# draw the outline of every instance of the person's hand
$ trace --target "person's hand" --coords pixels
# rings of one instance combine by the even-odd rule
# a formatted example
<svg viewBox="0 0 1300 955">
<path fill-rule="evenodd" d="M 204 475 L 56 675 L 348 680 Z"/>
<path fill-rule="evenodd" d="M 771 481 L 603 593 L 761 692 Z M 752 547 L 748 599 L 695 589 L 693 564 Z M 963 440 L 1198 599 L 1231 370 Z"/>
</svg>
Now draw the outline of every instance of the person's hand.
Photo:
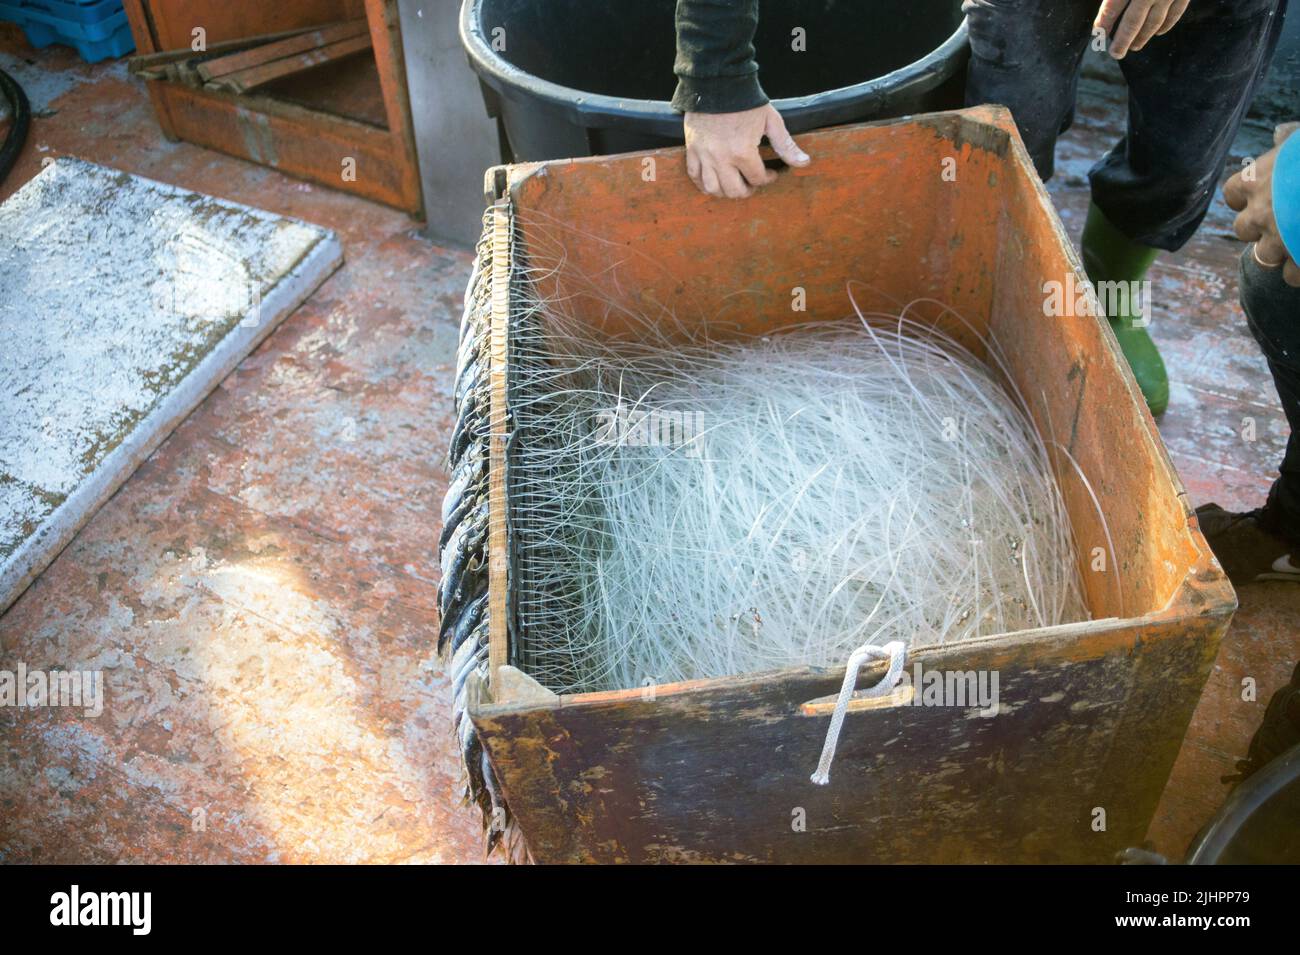
<svg viewBox="0 0 1300 955">
<path fill-rule="evenodd" d="M 1300 269 L 1290 255 L 1279 233 L 1274 213 L 1272 199 L 1272 175 L 1280 144 L 1296 125 L 1287 123 L 1287 127 L 1279 127 L 1275 135 L 1276 146 L 1255 160 L 1253 164 L 1232 176 L 1224 186 L 1224 197 L 1230 208 L 1239 213 L 1234 222 L 1235 235 L 1244 241 L 1255 243 L 1254 256 L 1261 266 L 1268 268 L 1283 268 L 1283 276 L 1288 285 L 1300 288 Z"/>
<path fill-rule="evenodd" d="M 1094 21 L 1094 29 L 1100 29 L 1110 36 L 1109 51 L 1112 58 L 1121 59 L 1128 53 L 1141 50 L 1154 36 L 1166 34 L 1175 26 L 1188 7 L 1190 0 L 1104 0 Z"/>
<path fill-rule="evenodd" d="M 770 103 L 754 109 L 730 113 L 686 113 L 684 119 L 687 171 L 695 185 L 710 196 L 742 198 L 752 195 L 754 189 L 774 182 L 778 174 L 764 166 L 758 147 L 765 135 L 779 157 L 791 166 L 806 166 L 811 160 L 794 142 L 777 110 Z"/>
</svg>

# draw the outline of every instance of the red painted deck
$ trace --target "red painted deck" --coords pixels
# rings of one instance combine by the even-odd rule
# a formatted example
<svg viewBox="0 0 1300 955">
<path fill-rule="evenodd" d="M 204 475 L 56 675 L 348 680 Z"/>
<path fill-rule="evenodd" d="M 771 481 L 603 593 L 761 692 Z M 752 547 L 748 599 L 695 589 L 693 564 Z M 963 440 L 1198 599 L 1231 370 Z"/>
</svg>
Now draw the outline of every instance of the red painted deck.
<svg viewBox="0 0 1300 955">
<path fill-rule="evenodd" d="M 28 59 L 27 70 L 67 72 L 33 93 L 41 108 L 19 165 L 0 190 L 1 199 L 36 172 L 43 157 L 69 154 L 322 224 L 339 232 L 347 262 L 201 405 L 100 512 L 0 622 L 0 658 L 46 668 L 69 664 L 106 669 L 112 696 L 103 716 L 93 721 L 64 710 L 0 711 L 0 862 L 478 861 L 483 855 L 477 814 L 459 807 L 448 685 L 434 654 L 438 524 L 459 303 L 471 256 L 427 244 L 403 214 L 215 153 L 162 140 L 143 90 L 118 63 L 87 67 L 59 47 L 32 52 L 13 28 L 0 24 L 0 55 Z M 1235 302 L 1235 244 L 1222 237 L 1230 220 L 1220 202 L 1200 236 L 1156 269 L 1154 331 L 1170 362 L 1175 390 L 1162 429 L 1193 499 L 1245 508 L 1263 497 L 1287 427 Z M 1300 657 L 1300 587 L 1263 585 L 1247 587 L 1150 834 L 1160 850 L 1177 855 L 1227 793 L 1219 780 L 1242 754 L 1270 695 Z M 1112 141 L 1117 128 L 1115 91 L 1091 84 L 1076 128 L 1066 138 L 1054 194 L 1076 232 L 1087 200 L 1079 172 Z M 1257 442 L 1239 439 L 1246 415 L 1257 418 Z M 1254 702 L 1241 699 L 1246 676 L 1259 684 Z"/>
<path fill-rule="evenodd" d="M 483 859 L 480 822 L 457 801 L 459 760 L 449 727 L 449 690 L 435 653 L 437 540 L 459 306 L 471 256 L 434 247 L 415 234 L 416 224 L 398 212 L 203 149 L 162 140 L 143 88 L 112 63 L 87 68 L 61 47 L 33 53 L 7 24 L 0 24 L 0 49 L 89 80 L 70 86 L 35 120 L 23 157 L 3 188 L 4 196 L 36 173 L 43 157 L 69 154 L 322 224 L 338 232 L 347 262 L 201 405 L 101 511 L 0 621 L 0 659 L 105 669 L 110 701 L 98 720 L 57 709 L 0 712 L 0 861 L 454 862 Z"/>
</svg>

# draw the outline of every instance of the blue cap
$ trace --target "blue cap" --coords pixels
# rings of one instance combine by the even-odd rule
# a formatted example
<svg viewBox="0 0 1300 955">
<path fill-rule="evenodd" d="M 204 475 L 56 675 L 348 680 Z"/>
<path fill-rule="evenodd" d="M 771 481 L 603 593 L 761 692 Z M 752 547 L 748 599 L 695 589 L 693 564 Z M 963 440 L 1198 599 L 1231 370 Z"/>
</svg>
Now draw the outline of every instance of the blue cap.
<svg viewBox="0 0 1300 955">
<path fill-rule="evenodd" d="M 1300 262 L 1300 129 L 1287 138 L 1282 145 L 1275 163 L 1272 182 L 1272 195 L 1274 211 L 1280 235 L 1293 261 Z"/>
</svg>

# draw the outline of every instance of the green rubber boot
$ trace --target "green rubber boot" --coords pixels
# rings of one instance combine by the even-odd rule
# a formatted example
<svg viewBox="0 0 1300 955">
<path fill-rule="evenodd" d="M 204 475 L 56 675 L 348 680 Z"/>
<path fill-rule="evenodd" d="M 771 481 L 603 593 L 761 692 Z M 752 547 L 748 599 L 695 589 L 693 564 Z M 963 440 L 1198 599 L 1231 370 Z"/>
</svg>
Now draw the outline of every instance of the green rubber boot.
<svg viewBox="0 0 1300 955">
<path fill-rule="evenodd" d="M 1096 285 L 1103 282 L 1141 282 L 1160 251 L 1134 242 L 1123 234 L 1107 219 L 1096 205 L 1092 204 L 1089 208 L 1082 240 L 1083 261 L 1090 280 Z M 1169 397 L 1169 386 L 1165 365 L 1147 329 L 1134 324 L 1142 315 L 1119 313 L 1107 317 L 1153 416 L 1160 416 L 1166 409 Z"/>
</svg>

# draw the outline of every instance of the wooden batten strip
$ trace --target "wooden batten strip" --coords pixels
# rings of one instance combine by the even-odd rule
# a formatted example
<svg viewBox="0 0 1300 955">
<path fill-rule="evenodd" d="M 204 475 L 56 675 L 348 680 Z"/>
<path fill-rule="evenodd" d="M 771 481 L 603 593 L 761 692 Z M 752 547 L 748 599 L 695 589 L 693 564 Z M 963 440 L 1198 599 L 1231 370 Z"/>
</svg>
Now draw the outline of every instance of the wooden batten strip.
<svg viewBox="0 0 1300 955">
<path fill-rule="evenodd" d="M 276 39 L 268 37 L 271 41 L 221 57 L 208 60 L 198 65 L 198 73 L 205 82 L 237 72 L 266 64 L 279 59 L 326 46 L 332 43 L 369 33 L 365 17 L 354 20 L 311 29 L 286 38 Z"/>
<path fill-rule="evenodd" d="M 225 90 L 241 94 L 286 77 L 351 56 L 370 48 L 372 39 L 366 34 L 347 39 L 258 66 L 232 73 L 208 83 L 207 87 Z"/>
<path fill-rule="evenodd" d="M 492 279 L 489 377 L 490 399 L 489 430 L 489 528 L 488 536 L 489 566 L 489 686 L 496 691 L 498 669 L 508 663 L 508 559 L 506 461 L 506 444 L 508 435 L 507 384 L 508 341 L 510 314 L 510 288 L 512 268 L 512 213 L 507 196 L 494 203 L 492 243 Z"/>
<path fill-rule="evenodd" d="M 215 58 L 216 54 L 236 52 L 313 31 L 318 28 L 304 27 L 252 37 L 247 37 L 208 44 L 205 50 L 197 51 L 189 47 L 133 56 L 128 61 L 128 73 L 149 80 L 166 78 L 166 67 L 177 62 L 202 59 L 205 55 Z"/>
</svg>

